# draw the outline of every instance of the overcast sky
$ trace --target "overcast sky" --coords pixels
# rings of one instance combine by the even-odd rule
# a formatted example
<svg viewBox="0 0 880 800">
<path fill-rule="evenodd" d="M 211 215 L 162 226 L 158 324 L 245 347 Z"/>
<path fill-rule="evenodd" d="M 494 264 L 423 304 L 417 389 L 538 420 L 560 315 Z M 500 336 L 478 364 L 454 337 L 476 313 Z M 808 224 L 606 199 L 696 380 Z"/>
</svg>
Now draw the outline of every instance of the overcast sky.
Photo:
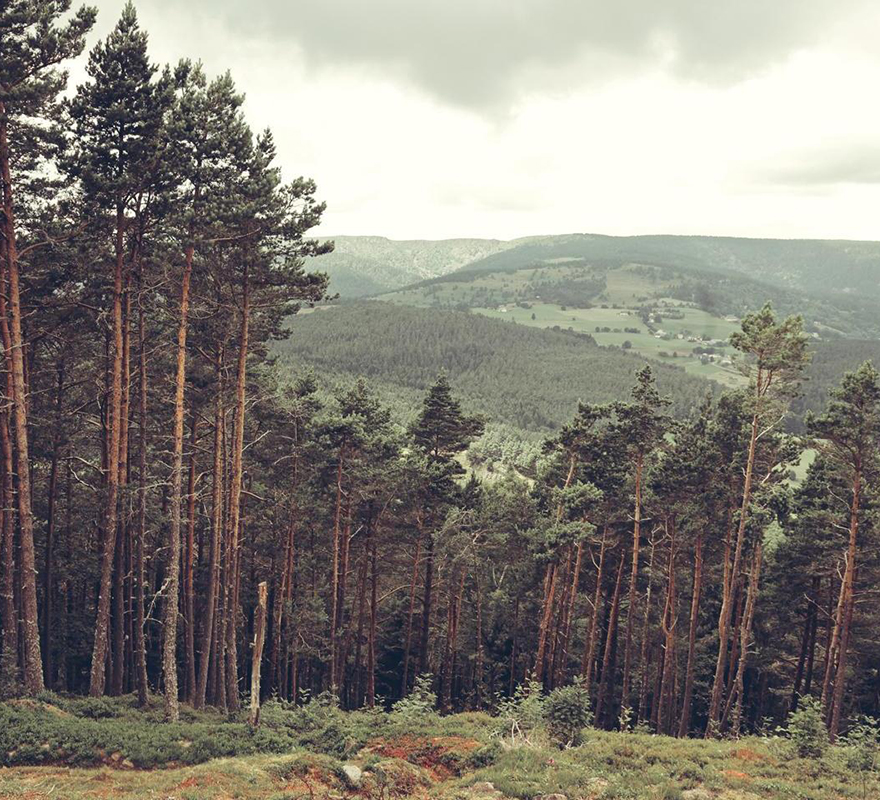
<svg viewBox="0 0 880 800">
<path fill-rule="evenodd" d="M 321 231 L 330 234 L 375 234 L 394 238 L 513 237 L 566 232 L 675 233 L 880 240 L 880 3 L 870 0 L 332 0 L 138 0 L 139 17 L 150 34 L 153 60 L 201 59 L 209 75 L 229 70 L 247 98 L 246 109 L 253 128 L 272 127 L 286 177 L 312 176 L 329 207 Z M 106 34 L 121 10 L 122 0 L 97 0 L 100 21 L 91 42 Z"/>
</svg>

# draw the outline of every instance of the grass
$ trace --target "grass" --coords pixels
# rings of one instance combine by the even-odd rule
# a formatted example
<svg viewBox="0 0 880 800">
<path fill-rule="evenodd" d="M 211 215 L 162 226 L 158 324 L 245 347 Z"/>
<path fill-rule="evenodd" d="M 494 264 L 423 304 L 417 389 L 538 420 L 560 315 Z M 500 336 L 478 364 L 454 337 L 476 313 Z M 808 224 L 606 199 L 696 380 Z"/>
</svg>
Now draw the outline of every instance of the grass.
<svg viewBox="0 0 880 800">
<path fill-rule="evenodd" d="M 592 270 L 581 262 L 573 266 L 563 261 L 509 272 L 493 272 L 458 281 L 449 279 L 383 295 L 382 299 L 395 303 L 418 306 L 467 307 L 485 316 L 513 321 L 535 327 L 557 327 L 592 335 L 600 345 L 619 347 L 628 342 L 633 351 L 645 357 L 683 367 L 688 373 L 710 379 L 730 388 L 744 384 L 743 376 L 732 366 L 723 366 L 717 362 L 703 363 L 692 351 L 701 343 L 688 341 L 689 337 L 726 341 L 739 325 L 678 300 L 664 296 L 677 282 L 679 277 L 661 278 L 634 265 Z M 605 289 L 590 301 L 594 307 L 585 309 L 542 301 L 535 290 L 543 282 L 564 281 L 573 274 L 582 277 L 592 274 L 605 280 Z M 683 319 L 664 318 L 658 325 L 669 338 L 656 338 L 639 317 L 636 309 L 646 304 L 674 307 Z M 731 347 L 719 351 L 724 355 L 732 355 Z M 626 327 L 640 329 L 639 333 L 625 332 Z M 517 306 L 518 301 L 528 304 L 528 308 Z"/>
<path fill-rule="evenodd" d="M 683 315 L 683 319 L 664 318 L 658 326 L 673 338 L 656 338 L 647 328 L 634 309 L 597 307 L 581 309 L 536 302 L 529 309 L 514 305 L 504 306 L 504 310 L 497 308 L 474 308 L 473 311 L 493 318 L 513 321 L 520 324 L 544 328 L 556 326 L 591 335 L 600 345 L 620 347 L 629 341 L 632 351 L 646 357 L 683 367 L 688 373 L 714 380 L 726 386 L 742 386 L 745 379 L 734 367 L 724 367 L 717 363 L 702 363 L 699 358 L 693 356 L 693 350 L 701 343 L 688 341 L 689 337 L 726 340 L 738 326 L 700 309 L 683 305 L 675 307 Z M 732 348 L 724 347 L 724 355 L 732 355 Z M 626 332 L 625 328 L 638 329 L 639 333 Z M 596 330 L 610 327 L 610 331 Z"/>
<path fill-rule="evenodd" d="M 144 711 L 135 709 L 131 698 L 95 701 L 47 696 L 45 700 L 1 704 L 4 742 L 0 757 L 0 798 L 177 798 L 184 800 L 215 798 L 258 798 L 267 800 L 357 797 L 384 800 L 407 797 L 459 800 L 481 797 L 531 798 L 552 793 L 594 800 L 649 798 L 677 800 L 693 789 L 701 797 L 722 800 L 875 798 L 880 796 L 878 773 L 854 774 L 850 768 L 845 747 L 830 747 L 821 759 L 797 759 L 790 742 L 780 737 L 748 737 L 733 742 L 667 738 L 646 733 L 616 733 L 587 729 L 582 747 L 560 750 L 538 729 L 529 743 L 514 747 L 497 736 L 497 720 L 479 712 L 441 717 L 432 713 L 344 713 L 321 701 L 299 709 L 267 703 L 262 731 L 273 752 L 254 752 L 240 721 L 211 712 L 185 710 L 188 721 L 172 727 L 163 723 L 157 702 Z M 188 763 L 167 746 L 183 735 L 195 735 L 199 726 L 210 729 L 212 739 L 236 743 L 237 753 L 214 757 L 203 747 L 197 763 Z M 91 756 L 72 760 L 73 746 L 60 750 L 50 744 L 58 733 L 90 743 Z M 141 763 L 123 757 L 128 736 L 140 729 Z M 355 764 L 364 773 L 356 788 L 342 767 Z M 117 755 L 100 747 L 113 740 L 123 749 Z M 30 749 L 9 747 L 12 742 L 28 742 Z"/>
</svg>

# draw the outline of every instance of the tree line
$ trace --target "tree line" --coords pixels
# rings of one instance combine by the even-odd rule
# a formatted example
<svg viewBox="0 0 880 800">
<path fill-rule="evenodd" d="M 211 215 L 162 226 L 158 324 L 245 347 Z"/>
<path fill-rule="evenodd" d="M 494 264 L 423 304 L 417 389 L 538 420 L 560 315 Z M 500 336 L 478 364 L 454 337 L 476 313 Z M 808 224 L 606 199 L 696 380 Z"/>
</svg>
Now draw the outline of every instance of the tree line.
<svg viewBox="0 0 880 800">
<path fill-rule="evenodd" d="M 230 76 L 209 79 L 196 63 L 157 68 L 131 5 L 88 57 L 88 80 L 64 101 L 62 63 L 80 52 L 96 15 L 87 7 L 70 15 L 69 3 L 14 0 L 0 11 L 0 162 L 3 192 L 0 311 L 5 401 L 0 409 L 0 621 L 0 689 L 5 696 L 56 691 L 108 695 L 163 693 L 167 719 L 178 719 L 180 701 L 237 712 L 250 672 L 260 668 L 263 692 L 293 702 L 328 691 L 347 709 L 389 702 L 432 680 L 442 711 L 490 708 L 525 684 L 551 689 L 577 681 L 589 691 L 597 723 L 608 728 L 643 726 L 671 735 L 736 735 L 782 718 L 806 695 L 820 698 L 832 737 L 857 713 L 878 713 L 875 674 L 880 656 L 872 631 L 878 563 L 874 529 L 880 424 L 880 374 L 867 362 L 845 377 L 821 413 L 807 417 L 805 438 L 786 433 L 785 419 L 809 358 L 801 317 L 777 318 L 769 306 L 746 316 L 731 340 L 748 372 L 748 386 L 674 410 L 645 364 L 631 387 L 604 401 L 585 402 L 545 443 L 532 473 L 483 478 L 462 468 L 462 456 L 485 431 L 486 418 L 463 404 L 447 376 L 434 380 L 404 420 L 390 410 L 368 378 L 327 389 L 307 370 L 292 377 L 274 361 L 272 342 L 287 335 L 286 318 L 326 295 L 326 277 L 305 267 L 330 247 L 307 237 L 324 212 L 311 180 L 283 181 L 270 133 L 252 134 Z M 249 648 L 259 633 L 262 584 L 266 585 L 265 655 L 255 663 Z M 816 456 L 800 483 L 791 474 L 808 445 Z"/>
</svg>

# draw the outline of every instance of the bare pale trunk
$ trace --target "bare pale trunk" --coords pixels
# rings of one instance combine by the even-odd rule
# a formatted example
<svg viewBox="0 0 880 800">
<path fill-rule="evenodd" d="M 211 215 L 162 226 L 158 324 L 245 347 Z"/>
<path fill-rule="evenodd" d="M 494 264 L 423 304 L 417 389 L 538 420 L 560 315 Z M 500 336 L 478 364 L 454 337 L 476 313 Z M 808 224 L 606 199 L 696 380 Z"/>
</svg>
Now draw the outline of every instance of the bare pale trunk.
<svg viewBox="0 0 880 800">
<path fill-rule="evenodd" d="M 164 688 L 164 712 L 166 720 L 175 721 L 179 720 L 179 705 L 176 649 L 177 645 L 178 602 L 180 570 L 181 519 L 186 366 L 186 349 L 190 287 L 193 257 L 193 246 L 186 250 L 184 271 L 181 286 L 177 338 L 172 457 L 171 492 L 170 502 L 171 520 L 169 531 L 165 600 L 163 607 L 163 638 L 162 661 Z"/>
<path fill-rule="evenodd" d="M 5 104 L 0 100 L 0 175 L 3 185 L 3 211 L 5 222 L 5 250 L 10 312 L 11 350 L 6 349 L 7 363 L 11 364 L 13 395 L 13 426 L 18 484 L 18 502 L 20 542 L 21 608 L 24 648 L 24 686 L 28 694 L 34 695 L 42 691 L 44 686 L 37 604 L 33 516 L 31 506 L 31 485 L 27 425 L 27 389 L 24 370 L 24 339 L 22 331 L 22 317 L 13 197 Z"/>
</svg>

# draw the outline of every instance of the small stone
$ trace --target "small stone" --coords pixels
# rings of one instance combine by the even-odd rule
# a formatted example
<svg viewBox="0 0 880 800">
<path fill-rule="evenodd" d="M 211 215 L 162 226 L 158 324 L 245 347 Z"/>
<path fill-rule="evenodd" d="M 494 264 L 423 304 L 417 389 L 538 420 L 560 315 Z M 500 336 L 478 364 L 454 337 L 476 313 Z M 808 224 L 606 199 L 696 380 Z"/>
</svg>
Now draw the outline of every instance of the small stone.
<svg viewBox="0 0 880 800">
<path fill-rule="evenodd" d="M 358 788 L 362 779 L 362 770 L 354 764 L 347 764 L 342 767 L 342 770 L 345 776 L 345 780 L 349 787 L 354 788 Z"/>
<path fill-rule="evenodd" d="M 494 785 L 490 782 L 484 781 L 475 783 L 471 787 L 471 791 L 479 793 L 488 792 L 492 792 L 496 791 Z"/>
</svg>

